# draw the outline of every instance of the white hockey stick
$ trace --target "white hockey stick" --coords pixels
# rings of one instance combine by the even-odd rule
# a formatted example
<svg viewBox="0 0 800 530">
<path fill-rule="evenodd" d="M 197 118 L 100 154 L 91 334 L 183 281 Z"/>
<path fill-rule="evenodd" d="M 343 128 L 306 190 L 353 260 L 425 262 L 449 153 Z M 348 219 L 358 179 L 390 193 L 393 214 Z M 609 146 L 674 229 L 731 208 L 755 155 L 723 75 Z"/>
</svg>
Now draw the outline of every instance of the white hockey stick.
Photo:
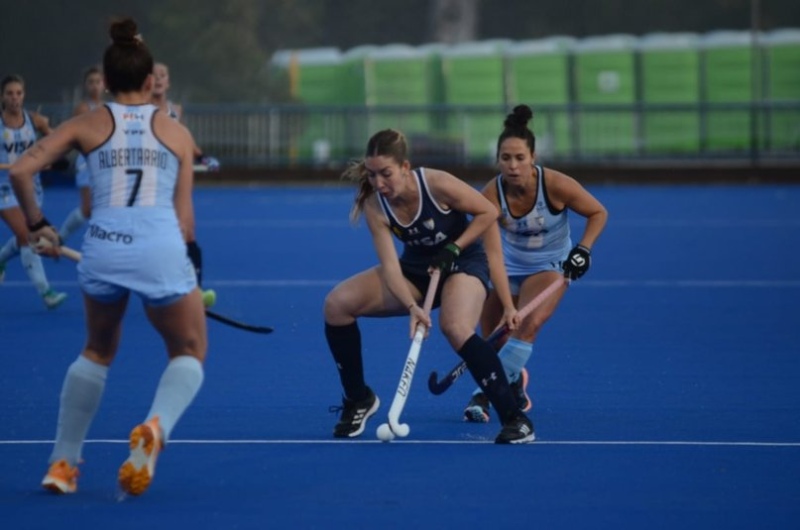
<svg viewBox="0 0 800 530">
<path fill-rule="evenodd" d="M 409 424 L 400 423 L 400 416 L 407 400 L 422 344 L 427 329 L 421 322 L 417 326 L 404 366 L 399 383 L 388 414 L 388 424 L 380 425 L 377 432 L 378 438 L 384 441 L 390 441 L 394 436 L 407 437 L 410 431 Z M 431 275 L 423 306 L 425 313 L 430 315 L 441 274 L 437 268 Z"/>
</svg>

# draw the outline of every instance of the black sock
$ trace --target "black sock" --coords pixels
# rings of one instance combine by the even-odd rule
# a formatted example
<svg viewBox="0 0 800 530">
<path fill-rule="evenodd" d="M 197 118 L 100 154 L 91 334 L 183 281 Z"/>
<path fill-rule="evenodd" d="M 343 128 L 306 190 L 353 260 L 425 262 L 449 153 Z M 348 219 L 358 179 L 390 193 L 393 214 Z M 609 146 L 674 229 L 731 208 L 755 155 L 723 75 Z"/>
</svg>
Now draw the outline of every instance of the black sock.
<svg viewBox="0 0 800 530">
<path fill-rule="evenodd" d="M 476 334 L 473 334 L 457 353 L 465 361 L 472 376 L 478 384 L 498 413 L 501 424 L 518 411 L 516 402 L 510 390 L 507 378 L 500 360 L 495 350 L 485 341 Z"/>
<path fill-rule="evenodd" d="M 368 393 L 364 378 L 361 350 L 361 337 L 357 322 L 343 326 L 333 326 L 325 322 L 325 333 L 327 341 L 337 367 L 345 396 L 350 400 L 359 401 L 367 397 Z"/>
<path fill-rule="evenodd" d="M 194 267 L 196 274 L 198 286 L 200 286 L 202 282 L 202 252 L 198 244 L 194 240 L 187 243 L 187 253 Z"/>
</svg>

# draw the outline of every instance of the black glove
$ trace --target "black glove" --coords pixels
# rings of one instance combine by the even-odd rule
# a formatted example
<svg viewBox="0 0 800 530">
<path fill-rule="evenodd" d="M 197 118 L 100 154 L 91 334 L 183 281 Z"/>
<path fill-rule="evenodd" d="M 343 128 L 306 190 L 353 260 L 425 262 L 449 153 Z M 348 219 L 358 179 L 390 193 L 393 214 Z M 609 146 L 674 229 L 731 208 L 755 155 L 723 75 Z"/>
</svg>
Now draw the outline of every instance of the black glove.
<svg viewBox="0 0 800 530">
<path fill-rule="evenodd" d="M 583 276 L 588 270 L 591 264 L 590 250 L 582 245 L 578 245 L 569 252 L 566 260 L 563 264 L 563 269 L 565 276 L 571 280 L 576 280 Z"/>
<path fill-rule="evenodd" d="M 433 258 L 430 263 L 430 267 L 438 269 L 444 273 L 453 271 L 456 258 L 460 255 L 461 250 L 455 243 L 448 243 Z"/>
<path fill-rule="evenodd" d="M 194 241 L 187 242 L 187 254 L 191 261 L 195 270 L 198 285 L 202 285 L 202 253 L 201 249 L 198 244 Z"/>
</svg>

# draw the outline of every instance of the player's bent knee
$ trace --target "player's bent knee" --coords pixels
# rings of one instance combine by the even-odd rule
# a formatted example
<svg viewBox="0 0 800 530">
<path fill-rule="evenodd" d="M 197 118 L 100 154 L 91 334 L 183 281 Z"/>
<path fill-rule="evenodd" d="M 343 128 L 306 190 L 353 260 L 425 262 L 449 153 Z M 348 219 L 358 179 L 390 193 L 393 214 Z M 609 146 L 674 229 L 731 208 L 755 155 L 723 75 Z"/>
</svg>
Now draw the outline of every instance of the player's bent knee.
<svg viewBox="0 0 800 530">
<path fill-rule="evenodd" d="M 474 329 L 459 324 L 451 323 L 441 323 L 441 331 L 451 345 L 455 350 L 459 350 L 468 339 L 475 333 Z"/>
<path fill-rule="evenodd" d="M 349 316 L 349 312 L 347 308 L 346 297 L 338 290 L 335 289 L 326 296 L 324 303 L 323 310 L 325 320 L 329 322 L 336 321 Z"/>
<path fill-rule="evenodd" d="M 205 360 L 207 349 L 207 341 L 198 336 L 196 337 L 187 337 L 179 346 L 170 348 L 169 357 L 174 358 L 180 356 L 190 356 L 195 358 L 202 362 Z"/>
</svg>

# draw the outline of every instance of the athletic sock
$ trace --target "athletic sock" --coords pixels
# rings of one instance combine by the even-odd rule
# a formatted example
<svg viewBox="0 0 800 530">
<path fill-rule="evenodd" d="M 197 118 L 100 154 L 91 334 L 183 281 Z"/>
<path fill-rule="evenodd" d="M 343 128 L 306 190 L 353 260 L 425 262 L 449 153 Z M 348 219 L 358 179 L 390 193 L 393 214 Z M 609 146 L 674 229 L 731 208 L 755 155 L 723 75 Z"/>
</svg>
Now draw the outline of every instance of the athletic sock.
<svg viewBox="0 0 800 530">
<path fill-rule="evenodd" d="M 75 207 L 70 213 L 62 224 L 59 230 L 59 237 L 63 240 L 67 239 L 86 222 L 86 218 L 84 216 L 80 207 Z"/>
<path fill-rule="evenodd" d="M 202 285 L 202 252 L 199 246 L 196 241 L 191 241 L 187 243 L 187 254 L 194 267 L 196 274 L 198 286 Z"/>
<path fill-rule="evenodd" d="M 49 289 L 49 285 L 45 273 L 41 258 L 38 254 L 36 254 L 30 246 L 24 246 L 20 248 L 20 257 L 24 268 L 29 278 L 41 296 L 45 295 Z"/>
<path fill-rule="evenodd" d="M 100 404 L 104 389 L 108 371 L 108 367 L 92 361 L 81 355 L 70 366 L 66 373 L 61 392 L 55 445 L 50 458 L 51 463 L 65 458 L 73 467 L 80 461 L 82 448 L 87 432 Z"/>
<path fill-rule="evenodd" d="M 345 396 L 350 400 L 359 401 L 366 398 L 369 394 L 364 378 L 363 364 L 361 352 L 361 335 L 357 322 L 343 326 L 333 326 L 325 322 L 325 333 L 327 341 L 337 367 Z"/>
<path fill-rule="evenodd" d="M 471 374 L 496 410 L 502 423 L 517 410 L 516 402 L 509 388 L 508 382 L 502 365 L 494 349 L 484 340 L 474 333 L 457 353 L 466 363 Z"/>
<path fill-rule="evenodd" d="M 532 353 L 533 344 L 513 338 L 510 338 L 501 349 L 498 355 L 503 366 L 509 382 L 515 382 L 518 380 L 520 373 L 525 366 Z"/>
<path fill-rule="evenodd" d="M 0 250 L 0 264 L 6 263 L 12 258 L 18 254 L 19 254 L 19 248 L 17 242 L 17 238 L 13 235 L 3 246 Z"/>
<path fill-rule="evenodd" d="M 171 360 L 162 375 L 150 410 L 147 416 L 147 421 L 158 416 L 163 438 L 162 442 L 166 444 L 175 425 L 191 403 L 201 387 L 204 377 L 203 364 L 193 356 L 181 355 Z"/>
<path fill-rule="evenodd" d="M 524 368 L 532 353 L 533 344 L 516 339 L 509 338 L 499 352 L 498 355 L 505 371 L 509 383 L 513 383 L 517 381 L 522 370 Z M 483 392 L 479 387 L 473 393 L 473 395 Z"/>
</svg>

